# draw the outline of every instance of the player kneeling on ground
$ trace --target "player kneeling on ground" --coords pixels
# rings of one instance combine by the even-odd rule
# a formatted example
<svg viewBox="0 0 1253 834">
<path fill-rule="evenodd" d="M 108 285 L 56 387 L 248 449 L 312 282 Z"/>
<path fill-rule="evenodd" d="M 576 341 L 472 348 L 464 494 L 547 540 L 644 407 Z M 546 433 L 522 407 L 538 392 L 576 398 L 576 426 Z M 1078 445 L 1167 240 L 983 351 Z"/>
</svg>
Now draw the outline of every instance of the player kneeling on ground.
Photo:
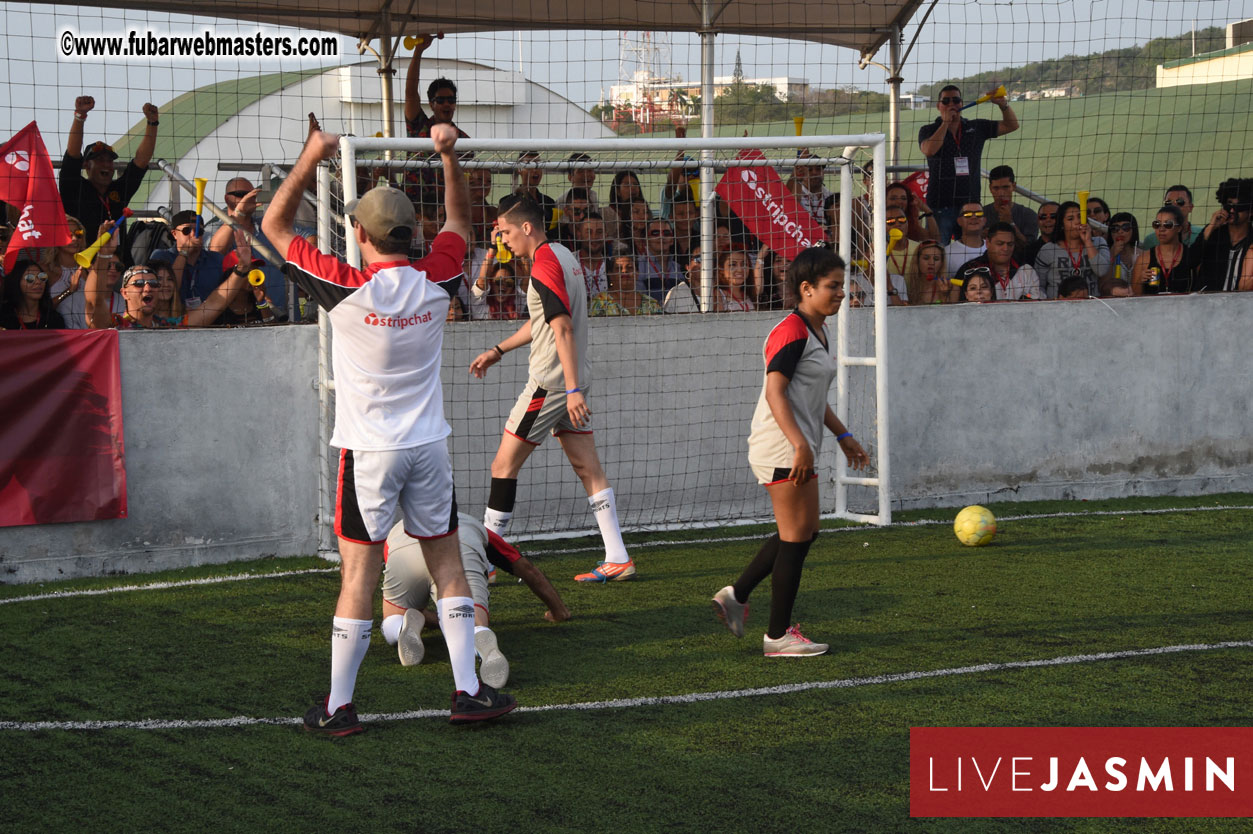
<svg viewBox="0 0 1253 834">
<path fill-rule="evenodd" d="M 494 566 L 518 576 L 547 607 L 543 617 L 554 623 L 569 620 L 570 612 L 545 575 L 513 547 L 469 515 L 460 512 L 458 531 L 462 566 L 474 600 L 475 648 L 480 660 L 479 676 L 491 687 L 502 687 L 508 681 L 509 665 L 489 625 L 489 603 L 488 574 Z M 397 524 L 388 536 L 385 557 L 382 633 L 389 645 L 396 645 L 401 663 L 407 666 L 421 664 L 425 651 L 420 634 L 423 626 L 438 627 L 438 618 L 426 606 L 437 597 L 437 588 L 430 574 L 419 543 L 404 532 L 402 524 Z"/>
<path fill-rule="evenodd" d="M 767 576 L 772 576 L 770 619 L 762 644 L 765 656 L 807 656 L 824 654 L 829 646 L 808 640 L 790 620 L 804 560 L 819 531 L 819 494 L 815 465 L 820 452 L 824 426 L 833 433 L 852 468 L 860 469 L 868 465 L 868 456 L 828 405 L 828 390 L 837 370 L 837 359 L 832 350 L 825 319 L 836 314 L 844 298 L 845 264 L 837 254 L 823 247 L 803 251 L 786 272 L 798 308 L 772 329 L 764 345 L 765 378 L 749 434 L 749 465 L 771 498 L 778 532 L 767 539 L 735 584 L 724 587 L 713 598 L 714 611 L 736 637 L 742 637 L 748 612 L 748 596 Z"/>
</svg>

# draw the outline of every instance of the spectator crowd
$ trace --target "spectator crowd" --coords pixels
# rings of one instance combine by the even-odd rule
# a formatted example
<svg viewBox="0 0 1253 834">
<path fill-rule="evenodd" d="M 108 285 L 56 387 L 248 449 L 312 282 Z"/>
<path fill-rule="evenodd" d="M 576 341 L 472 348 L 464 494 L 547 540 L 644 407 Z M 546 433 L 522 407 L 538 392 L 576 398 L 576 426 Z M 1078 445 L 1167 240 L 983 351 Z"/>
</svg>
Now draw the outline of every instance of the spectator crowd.
<svg viewBox="0 0 1253 834">
<path fill-rule="evenodd" d="M 919 146 L 929 165 L 925 192 L 911 181 L 889 183 L 885 214 L 876 218 L 866 195 L 853 199 L 853 249 L 848 291 L 851 306 L 873 305 L 876 276 L 866 243 L 879 223 L 890 233 L 886 277 L 890 305 L 921 305 L 1253 290 L 1253 258 L 1249 258 L 1253 178 L 1230 177 L 1217 188 L 1217 205 L 1203 225 L 1193 225 L 1193 192 L 1184 184 L 1170 185 L 1152 218 L 1113 209 L 1102 199 L 1042 203 L 1036 212 L 1016 201 L 1015 173 L 1010 165 L 995 165 L 988 176 L 989 203 L 984 201 L 981 167 L 985 143 L 1019 129 L 1019 122 L 1005 98 L 991 97 L 1001 119 L 964 119 L 961 90 L 948 85 L 938 100 L 939 117 L 919 131 Z M 260 227 L 267 184 L 234 177 L 217 197 L 231 224 L 186 209 L 153 221 L 127 222 L 89 258 L 83 253 L 116 222 L 140 187 L 156 146 L 161 115 L 153 104 L 144 105 L 145 132 L 132 160 L 119 168 L 117 153 L 103 140 L 84 146 L 84 129 L 96 103 L 87 95 L 77 97 L 57 183 L 72 238 L 64 247 L 24 250 L 4 276 L 0 328 L 152 328 L 259 325 L 317 320 L 316 305 L 287 282 Z M 703 311 L 702 258 L 712 261 L 714 286 L 709 291 L 709 312 L 776 310 L 794 307 L 785 276 L 789 260 L 760 241 L 723 198 L 714 196 L 714 252 L 702 253 L 698 168 L 681 154 L 669 170 L 655 206 L 649 203 L 637 171 L 616 171 L 603 195 L 597 188 L 600 170 L 586 154 L 569 155 L 559 197 L 544 193 L 546 169 L 538 152 L 517 154 L 508 190 L 534 198 L 545 214 L 549 237 L 570 249 L 581 264 L 591 316 L 630 316 Z M 530 263 L 510 252 L 494 231 L 493 171 L 469 168 L 472 226 L 461 289 L 449 309 L 449 320 L 525 318 Z M 802 149 L 784 185 L 835 246 L 839 236 L 841 197 L 825 186 L 826 166 Z M 428 85 L 424 108 L 418 83 L 423 47 L 413 55 L 406 82 L 405 119 L 409 136 L 426 137 L 434 123 L 456 124 L 457 84 L 443 77 Z M 392 181 L 412 199 L 420 221 L 411 257 L 421 258 L 443 222 L 441 173 L 433 168 L 408 171 Z M 364 167 L 357 172 L 359 191 L 389 172 Z M 4 243 L 16 218 L 11 205 L 5 213 Z"/>
</svg>

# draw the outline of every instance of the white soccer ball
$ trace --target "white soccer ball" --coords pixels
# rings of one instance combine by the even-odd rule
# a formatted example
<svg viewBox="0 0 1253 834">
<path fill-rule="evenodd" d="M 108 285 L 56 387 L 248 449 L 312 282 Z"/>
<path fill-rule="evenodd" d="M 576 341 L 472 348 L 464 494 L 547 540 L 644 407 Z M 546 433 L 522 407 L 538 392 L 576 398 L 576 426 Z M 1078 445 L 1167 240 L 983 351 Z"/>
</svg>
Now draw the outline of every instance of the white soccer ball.
<svg viewBox="0 0 1253 834">
<path fill-rule="evenodd" d="M 957 515 L 954 524 L 954 531 L 957 538 L 963 545 L 975 547 L 985 545 L 991 542 L 997 531 L 995 516 L 985 507 L 974 505 L 963 508 Z"/>
</svg>

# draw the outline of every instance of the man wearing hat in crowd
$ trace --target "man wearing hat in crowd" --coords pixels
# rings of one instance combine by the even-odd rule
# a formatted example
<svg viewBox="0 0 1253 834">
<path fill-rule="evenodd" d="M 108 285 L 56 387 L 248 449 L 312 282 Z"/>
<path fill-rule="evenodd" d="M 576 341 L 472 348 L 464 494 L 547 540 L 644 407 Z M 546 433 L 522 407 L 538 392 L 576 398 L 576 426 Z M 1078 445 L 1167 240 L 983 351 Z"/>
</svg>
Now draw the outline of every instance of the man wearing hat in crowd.
<svg viewBox="0 0 1253 834">
<path fill-rule="evenodd" d="M 127 164 L 121 176 L 114 178 L 117 153 L 104 141 L 97 141 L 83 151 L 84 124 L 95 103 L 92 96 L 78 96 L 75 101 L 74 116 L 59 174 L 59 191 L 66 213 L 80 220 L 84 229 L 95 230 L 104 222 L 118 219 L 143 180 L 154 151 L 159 121 L 158 109 L 151 103 L 143 104 L 143 114 L 147 123 L 144 135 L 133 160 Z M 129 242 L 125 223 L 120 230 L 121 240 L 118 253 L 124 264 L 130 266 Z"/>
<path fill-rule="evenodd" d="M 311 127 L 304 149 L 262 220 L 262 231 L 286 260 L 285 273 L 324 309 L 332 329 L 332 362 L 336 386 L 334 431 L 329 444 L 341 450 L 335 518 L 341 564 L 341 585 L 331 629 L 330 692 L 305 712 L 304 725 L 308 731 L 341 737 L 363 731 L 353 701 L 357 674 L 369 646 L 385 541 L 399 516 L 406 535 L 418 540 L 439 594 L 437 609 L 455 682 L 450 719 L 455 725 L 495 718 L 515 708 L 515 699 L 480 681 L 475 670 L 474 601 L 461 564 L 456 504 L 440 375 L 444 322 L 463 278 L 462 267 L 471 230 L 469 188 L 454 151 L 458 133 L 450 124 L 434 124 L 429 135 L 443 163 L 446 222 L 424 258 L 411 264 L 408 257 L 417 219 L 411 202 L 401 190 L 381 185 L 343 207 L 364 266 L 360 270 L 317 250 L 295 233 L 293 223 L 303 190 L 313 185 L 319 162 L 337 153 L 339 137 Z"/>
<path fill-rule="evenodd" d="M 150 263 L 164 262 L 170 264 L 180 289 L 184 303 L 189 309 L 196 309 L 223 280 L 224 254 L 205 248 L 203 226 L 198 230 L 196 213 L 192 210 L 182 210 L 172 217 L 170 227 L 176 248 L 154 252 L 149 258 Z"/>
</svg>

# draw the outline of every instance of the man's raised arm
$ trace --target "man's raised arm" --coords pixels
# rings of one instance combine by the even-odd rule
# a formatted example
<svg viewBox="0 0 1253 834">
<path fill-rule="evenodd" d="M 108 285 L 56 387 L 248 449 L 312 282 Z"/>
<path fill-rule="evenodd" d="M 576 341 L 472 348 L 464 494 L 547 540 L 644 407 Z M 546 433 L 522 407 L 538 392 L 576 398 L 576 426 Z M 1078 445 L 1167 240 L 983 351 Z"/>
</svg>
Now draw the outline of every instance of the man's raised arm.
<svg viewBox="0 0 1253 834">
<path fill-rule="evenodd" d="M 444 174 L 446 221 L 441 231 L 455 232 L 465 241 L 470 241 L 471 231 L 471 221 L 469 187 L 454 151 L 458 136 L 456 128 L 447 124 L 438 124 L 431 127 L 431 136 L 436 150 L 441 156 Z"/>
<path fill-rule="evenodd" d="M 289 246 L 295 237 L 294 220 L 302 199 L 303 192 L 314 184 L 318 164 L 323 160 L 332 157 L 338 149 L 339 136 L 316 129 L 316 123 L 310 113 L 311 130 L 301 154 L 290 173 L 280 186 L 262 220 L 262 230 L 279 254 L 286 258 Z"/>
</svg>

